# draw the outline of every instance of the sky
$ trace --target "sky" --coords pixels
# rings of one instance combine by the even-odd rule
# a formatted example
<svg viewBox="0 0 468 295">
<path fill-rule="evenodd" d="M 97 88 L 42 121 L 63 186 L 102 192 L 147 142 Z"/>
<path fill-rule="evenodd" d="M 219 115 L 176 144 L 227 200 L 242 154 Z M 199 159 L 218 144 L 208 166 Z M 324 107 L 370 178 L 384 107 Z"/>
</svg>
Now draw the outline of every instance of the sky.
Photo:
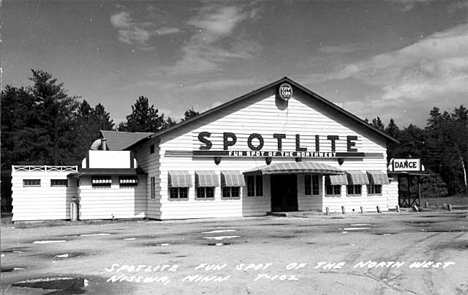
<svg viewBox="0 0 468 295">
<path fill-rule="evenodd" d="M 413 124 L 424 128 L 433 106 L 449 112 L 461 105 L 468 106 L 468 1 L 432 0 L 378 0 L 258 1 L 67 1 L 45 1 L 3 0 L 1 15 L 2 29 L 2 84 L 19 87 L 31 85 L 31 69 L 46 71 L 64 85 L 70 95 L 89 102 L 93 106 L 101 102 L 117 124 L 125 120 L 139 96 L 145 96 L 162 113 L 178 121 L 189 108 L 202 112 L 278 80 L 286 76 L 330 101 L 363 119 L 380 117 L 386 125 L 392 117 L 400 128 Z"/>
</svg>

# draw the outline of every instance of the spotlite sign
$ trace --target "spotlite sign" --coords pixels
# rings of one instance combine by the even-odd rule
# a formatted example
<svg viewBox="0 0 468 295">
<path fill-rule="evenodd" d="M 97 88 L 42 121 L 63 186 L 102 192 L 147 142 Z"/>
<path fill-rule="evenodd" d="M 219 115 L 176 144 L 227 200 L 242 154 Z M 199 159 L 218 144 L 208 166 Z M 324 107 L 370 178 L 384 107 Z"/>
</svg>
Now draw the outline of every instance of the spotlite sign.
<svg viewBox="0 0 468 295">
<path fill-rule="evenodd" d="M 420 159 L 407 158 L 405 159 L 391 159 L 388 167 L 388 171 L 395 172 L 409 172 L 424 171 L 424 167 L 421 163 Z"/>
</svg>

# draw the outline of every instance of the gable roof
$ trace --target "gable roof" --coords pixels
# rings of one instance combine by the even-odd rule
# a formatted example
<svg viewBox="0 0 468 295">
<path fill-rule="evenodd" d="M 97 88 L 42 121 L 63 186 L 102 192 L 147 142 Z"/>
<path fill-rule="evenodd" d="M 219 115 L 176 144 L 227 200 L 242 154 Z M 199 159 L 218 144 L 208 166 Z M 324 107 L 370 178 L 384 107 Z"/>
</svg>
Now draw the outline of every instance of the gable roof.
<svg viewBox="0 0 468 295">
<path fill-rule="evenodd" d="M 149 137 L 155 133 L 149 132 L 126 132 L 118 131 L 100 130 L 101 137 L 106 139 L 106 143 L 110 151 L 119 151 L 124 150 L 128 147 L 143 139 Z"/>
<path fill-rule="evenodd" d="M 334 110 L 362 126 L 392 142 L 398 143 L 398 141 L 384 132 L 375 128 L 368 123 L 356 116 L 308 89 L 297 83 L 285 76 L 284 78 L 269 84 L 242 96 L 215 107 L 185 121 L 177 124 L 169 128 L 160 131 L 140 140 L 132 145 L 127 147 L 126 149 L 130 149 L 147 141 L 154 137 L 158 137 L 164 134 L 169 133 L 181 127 L 201 119 L 212 114 L 256 95 L 268 89 L 278 86 L 283 83 L 287 83 L 312 97 L 317 101 Z"/>
</svg>

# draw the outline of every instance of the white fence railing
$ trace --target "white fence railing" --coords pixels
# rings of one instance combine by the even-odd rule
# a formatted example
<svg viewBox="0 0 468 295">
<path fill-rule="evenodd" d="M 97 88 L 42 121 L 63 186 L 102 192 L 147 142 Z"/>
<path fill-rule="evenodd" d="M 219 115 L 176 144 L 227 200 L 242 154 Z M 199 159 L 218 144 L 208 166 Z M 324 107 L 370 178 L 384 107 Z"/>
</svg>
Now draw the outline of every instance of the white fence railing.
<svg viewBox="0 0 468 295">
<path fill-rule="evenodd" d="M 39 166 L 39 165 L 35 166 L 27 165 L 19 165 L 15 166 L 11 166 L 13 167 L 13 171 L 18 172 L 77 172 L 78 170 L 78 166 L 51 166 L 43 165 Z"/>
</svg>

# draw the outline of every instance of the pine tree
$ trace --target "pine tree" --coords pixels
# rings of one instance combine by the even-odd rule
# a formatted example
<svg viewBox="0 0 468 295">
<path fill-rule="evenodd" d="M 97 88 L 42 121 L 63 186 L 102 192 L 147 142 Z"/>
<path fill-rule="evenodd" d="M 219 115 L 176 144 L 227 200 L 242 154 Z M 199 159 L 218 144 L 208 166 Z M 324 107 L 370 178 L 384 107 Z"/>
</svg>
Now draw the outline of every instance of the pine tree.
<svg viewBox="0 0 468 295">
<path fill-rule="evenodd" d="M 155 109 L 153 104 L 150 107 L 148 97 L 140 96 L 136 102 L 132 107 L 132 113 L 126 117 L 127 122 L 119 125 L 119 130 L 123 131 L 138 132 L 156 132 L 164 128 L 164 119 L 163 115 L 158 115 L 158 109 Z"/>
</svg>

